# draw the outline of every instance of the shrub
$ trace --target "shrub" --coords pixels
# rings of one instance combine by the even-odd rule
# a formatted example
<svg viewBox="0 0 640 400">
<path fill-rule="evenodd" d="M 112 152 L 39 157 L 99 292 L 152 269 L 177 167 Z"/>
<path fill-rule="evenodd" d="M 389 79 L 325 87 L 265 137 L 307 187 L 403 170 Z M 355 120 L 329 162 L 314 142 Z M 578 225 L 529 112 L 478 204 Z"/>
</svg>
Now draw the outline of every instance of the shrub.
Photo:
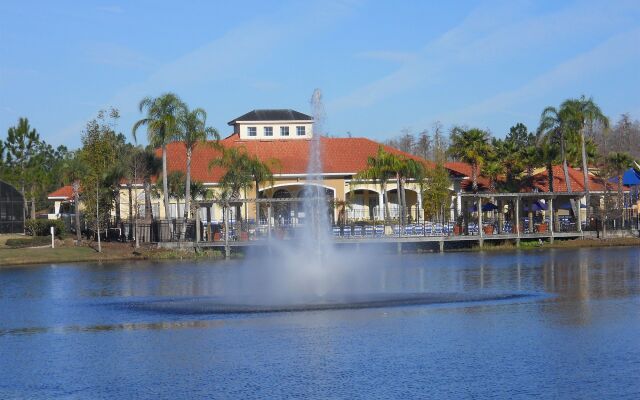
<svg viewBox="0 0 640 400">
<path fill-rule="evenodd" d="M 5 243 L 7 247 L 14 248 L 24 248 L 28 247 L 49 245 L 51 243 L 50 238 L 43 236 L 38 236 L 31 238 L 21 238 L 7 239 Z"/>
<path fill-rule="evenodd" d="M 55 228 L 56 236 L 61 236 L 65 230 L 65 226 L 63 220 L 34 219 L 25 221 L 25 228 L 28 235 L 35 236 L 45 236 L 50 235 L 50 227 L 52 226 Z"/>
</svg>

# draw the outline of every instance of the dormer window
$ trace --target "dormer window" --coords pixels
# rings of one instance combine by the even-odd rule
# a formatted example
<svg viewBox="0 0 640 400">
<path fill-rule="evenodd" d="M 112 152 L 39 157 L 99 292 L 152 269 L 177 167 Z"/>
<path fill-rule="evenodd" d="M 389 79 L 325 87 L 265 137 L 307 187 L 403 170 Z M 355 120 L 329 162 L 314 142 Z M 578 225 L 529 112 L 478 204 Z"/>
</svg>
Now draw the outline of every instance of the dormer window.
<svg viewBox="0 0 640 400">
<path fill-rule="evenodd" d="M 255 127 L 247 127 L 247 132 L 248 136 L 253 137 L 257 136 L 257 128 Z"/>
<path fill-rule="evenodd" d="M 269 137 L 273 136 L 273 127 L 264 127 L 264 135 L 265 137 Z"/>
<path fill-rule="evenodd" d="M 297 136 L 304 136 L 306 135 L 305 126 L 296 126 L 296 132 Z"/>
<path fill-rule="evenodd" d="M 280 136 L 285 136 L 285 137 L 289 136 L 289 127 L 287 126 L 281 126 L 280 129 Z"/>
</svg>

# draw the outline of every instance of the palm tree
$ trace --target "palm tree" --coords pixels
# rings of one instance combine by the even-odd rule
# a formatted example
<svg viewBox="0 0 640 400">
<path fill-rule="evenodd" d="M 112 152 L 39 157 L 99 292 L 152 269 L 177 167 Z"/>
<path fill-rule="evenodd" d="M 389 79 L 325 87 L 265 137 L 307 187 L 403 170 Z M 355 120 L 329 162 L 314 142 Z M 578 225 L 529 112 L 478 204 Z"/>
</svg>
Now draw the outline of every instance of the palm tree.
<svg viewBox="0 0 640 400">
<path fill-rule="evenodd" d="M 184 219 L 190 218 L 191 207 L 190 209 L 191 196 L 190 192 L 191 188 L 191 162 L 193 150 L 198 143 L 205 143 L 208 138 L 213 137 L 217 140 L 219 139 L 219 134 L 214 128 L 206 127 L 206 120 L 207 114 L 203 109 L 199 108 L 190 111 L 185 107 L 179 118 L 180 130 L 180 134 L 179 138 L 184 142 L 186 150 L 186 167 L 185 200 Z"/>
<path fill-rule="evenodd" d="M 131 130 L 135 140 L 138 127 L 146 126 L 149 144 L 155 148 L 162 147 L 162 170 L 163 196 L 165 211 L 165 218 L 169 218 L 169 196 L 167 184 L 167 144 L 174 140 L 179 134 L 179 115 L 184 112 L 186 106 L 179 98 L 178 96 L 172 93 L 167 93 L 155 98 L 147 97 L 141 100 L 139 107 L 140 112 L 146 111 L 146 117 L 136 122 Z"/>
<path fill-rule="evenodd" d="M 211 160 L 209 164 L 209 168 L 218 167 L 225 169 L 225 172 L 220 181 L 222 188 L 229 190 L 229 199 L 239 199 L 241 193 L 253 184 L 253 176 L 251 173 L 251 160 L 244 148 L 235 148 L 237 147 L 226 148 L 220 147 L 222 151 L 221 157 Z M 241 220 L 240 206 L 238 205 L 236 209 L 236 219 Z"/>
<path fill-rule="evenodd" d="M 375 183 L 379 183 L 381 191 L 383 194 L 383 204 L 378 206 L 384 206 L 384 218 L 386 222 L 390 215 L 386 189 L 388 180 L 392 178 L 395 174 L 393 166 L 394 162 L 394 156 L 383 149 L 380 145 L 375 156 L 368 157 L 367 162 L 367 167 L 356 175 L 356 180 L 371 180 Z"/>
<path fill-rule="evenodd" d="M 571 133 L 570 128 L 570 116 L 567 109 L 558 110 L 551 106 L 544 109 L 541 115 L 540 125 L 538 129 L 538 138 L 544 137 L 545 142 L 552 144 L 559 144 L 559 155 L 561 159 L 565 182 L 568 192 L 572 192 L 571 183 L 568 170 L 567 157 L 567 150 L 566 146 L 567 138 Z"/>
<path fill-rule="evenodd" d="M 565 112 L 570 119 L 570 126 L 573 131 L 575 137 L 579 138 L 579 144 L 581 155 L 583 171 L 584 186 L 586 193 L 586 199 L 588 205 L 589 203 L 589 194 L 588 163 L 587 142 L 585 139 L 585 131 L 587 126 L 591 127 L 595 123 L 599 123 L 606 129 L 609 125 L 609 120 L 602 112 L 600 108 L 596 105 L 592 98 L 587 98 L 583 95 L 578 99 L 569 99 L 561 103 L 560 110 Z"/>
<path fill-rule="evenodd" d="M 477 181 L 479 172 L 486 158 L 491 151 L 491 147 L 489 141 L 489 133 L 480 129 L 475 128 L 466 130 L 457 128 L 452 131 L 451 138 L 451 146 L 449 151 L 452 156 L 471 165 L 472 171 L 472 186 L 474 194 L 478 192 L 478 185 Z"/>
<path fill-rule="evenodd" d="M 256 201 L 260 197 L 259 193 L 260 189 L 259 188 L 261 183 L 266 182 L 274 183 L 274 176 L 272 170 L 275 167 L 279 166 L 279 161 L 274 159 L 268 160 L 266 162 L 262 162 L 256 155 L 252 157 L 249 157 L 248 164 L 248 171 L 252 178 L 255 185 L 255 197 Z M 259 214 L 260 208 L 258 203 L 256 202 L 255 209 L 256 207 L 255 213 L 256 223 L 259 223 Z"/>
<path fill-rule="evenodd" d="M 146 148 L 142 154 L 142 176 L 145 201 L 145 221 L 150 222 L 153 218 L 151 197 L 152 191 L 152 186 L 151 179 L 159 173 L 162 166 L 162 162 L 151 148 Z"/>
<path fill-rule="evenodd" d="M 396 164 L 398 168 L 397 173 L 399 177 L 399 184 L 398 194 L 401 194 L 401 220 L 403 224 L 407 222 L 407 218 L 406 187 L 406 179 L 412 179 L 421 183 L 425 176 L 425 169 L 423 164 L 415 160 L 396 156 Z M 421 196 L 421 192 L 417 195 Z"/>
<path fill-rule="evenodd" d="M 482 169 L 484 175 L 489 179 L 489 188 L 490 192 L 495 193 L 496 191 L 496 183 L 500 175 L 504 173 L 505 168 L 501 161 L 494 159 L 486 161 Z"/>
<path fill-rule="evenodd" d="M 625 152 L 613 152 L 608 155 L 607 159 L 607 163 L 609 168 L 611 172 L 615 174 L 617 178 L 617 192 L 618 190 L 617 208 L 620 209 L 623 205 L 623 175 L 626 170 L 631 167 L 633 161 L 629 154 Z"/>
<path fill-rule="evenodd" d="M 168 176 L 166 183 L 162 178 L 158 180 L 155 190 L 157 192 L 159 192 L 160 187 L 167 187 L 169 197 L 176 199 L 176 215 L 177 217 L 180 213 L 179 207 L 180 203 L 180 199 L 184 198 L 185 192 L 185 174 L 181 171 L 172 171 Z"/>
</svg>

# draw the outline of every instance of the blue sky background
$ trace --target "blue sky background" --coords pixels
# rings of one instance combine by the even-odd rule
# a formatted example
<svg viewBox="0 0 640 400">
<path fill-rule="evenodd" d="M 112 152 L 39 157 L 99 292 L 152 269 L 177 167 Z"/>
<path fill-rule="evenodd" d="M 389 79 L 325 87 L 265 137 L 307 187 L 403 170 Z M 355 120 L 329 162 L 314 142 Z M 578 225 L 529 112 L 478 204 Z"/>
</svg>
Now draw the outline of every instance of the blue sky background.
<svg viewBox="0 0 640 400">
<path fill-rule="evenodd" d="M 121 110 L 120 131 L 130 136 L 131 124 L 141 117 L 136 107 L 141 98 L 173 90 L 191 106 L 206 108 L 209 122 L 223 133 L 231 132 L 226 122 L 254 108 L 292 108 L 309 113 L 309 99 L 315 87 L 323 91 L 327 113 L 326 130 L 333 135 L 351 134 L 381 140 L 395 136 L 405 127 L 417 132 L 440 120 L 444 125 L 463 124 L 489 129 L 495 136 L 504 136 L 510 126 L 521 121 L 534 130 L 543 107 L 583 94 L 590 95 L 614 120 L 625 111 L 640 119 L 640 1 L 462 1 L 450 2 L 357 0 L 289 1 L 254 1 L 131 2 L 105 1 L 3 1 L 0 5 L 0 137 L 24 115 L 49 143 L 78 147 L 83 126 L 101 107 L 114 106 Z"/>
</svg>

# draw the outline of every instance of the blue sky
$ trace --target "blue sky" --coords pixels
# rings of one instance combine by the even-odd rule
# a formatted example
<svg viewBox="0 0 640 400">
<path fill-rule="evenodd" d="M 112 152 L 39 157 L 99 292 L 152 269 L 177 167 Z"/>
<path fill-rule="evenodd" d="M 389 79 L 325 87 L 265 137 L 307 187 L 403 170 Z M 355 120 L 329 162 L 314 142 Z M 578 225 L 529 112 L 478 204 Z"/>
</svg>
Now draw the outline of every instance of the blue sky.
<svg viewBox="0 0 640 400">
<path fill-rule="evenodd" d="M 78 147 L 83 126 L 102 108 L 115 105 L 123 113 L 118 129 L 130 136 L 131 124 L 141 117 L 136 107 L 141 98 L 173 90 L 191 106 L 207 109 L 209 124 L 228 134 L 226 122 L 254 108 L 292 108 L 309 113 L 309 99 L 315 87 L 323 91 L 327 116 L 325 130 L 334 135 L 352 134 L 382 140 L 398 134 L 405 127 L 417 132 L 440 120 L 447 128 L 455 123 L 489 129 L 495 136 L 504 136 L 510 126 L 521 121 L 534 130 L 543 107 L 583 94 L 590 96 L 615 120 L 624 111 L 640 119 L 640 1 L 462 1 L 450 2 L 358 0 L 290 1 L 259 1 L 127 2 L 59 1 L 53 2 L 5 1 L 0 4 L 0 137 L 24 115 L 49 143 Z"/>
</svg>

